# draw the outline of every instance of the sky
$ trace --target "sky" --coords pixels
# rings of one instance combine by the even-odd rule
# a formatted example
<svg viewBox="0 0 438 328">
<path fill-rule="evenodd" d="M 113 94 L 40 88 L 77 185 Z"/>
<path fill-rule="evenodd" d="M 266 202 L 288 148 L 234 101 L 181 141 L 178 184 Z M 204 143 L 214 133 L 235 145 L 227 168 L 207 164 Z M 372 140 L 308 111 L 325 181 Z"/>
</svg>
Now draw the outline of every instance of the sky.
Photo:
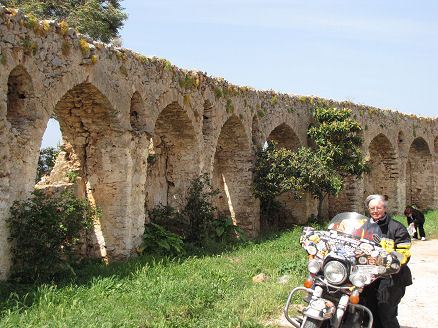
<svg viewBox="0 0 438 328">
<path fill-rule="evenodd" d="M 123 46 L 143 55 L 164 58 L 180 68 L 200 70 L 212 76 L 221 77 L 234 84 L 296 95 L 312 95 L 335 100 L 348 100 L 353 102 L 425 117 L 438 117 L 438 105 L 435 99 L 438 93 L 438 0 L 426 0 L 367 0 L 220 0 L 156 0 L 152 1 L 122 0 L 122 5 L 129 16 L 120 32 Z M 55 141 L 55 136 L 44 137 L 43 147 Z"/>
</svg>

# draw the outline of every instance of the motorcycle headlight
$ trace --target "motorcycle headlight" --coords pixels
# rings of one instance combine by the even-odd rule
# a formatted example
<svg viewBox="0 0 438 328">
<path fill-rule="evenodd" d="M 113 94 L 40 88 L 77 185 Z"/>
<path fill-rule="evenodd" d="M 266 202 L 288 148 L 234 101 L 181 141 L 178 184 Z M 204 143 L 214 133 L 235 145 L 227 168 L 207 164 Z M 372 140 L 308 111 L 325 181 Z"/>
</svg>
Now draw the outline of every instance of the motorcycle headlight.
<svg viewBox="0 0 438 328">
<path fill-rule="evenodd" d="M 347 278 L 347 269 L 346 265 L 341 262 L 334 260 L 333 261 L 329 261 L 324 267 L 324 276 L 330 284 L 338 285 L 344 282 Z"/>
<path fill-rule="evenodd" d="M 309 272 L 315 274 L 319 272 L 321 268 L 321 266 L 319 262 L 315 260 L 309 260 L 307 266 Z"/>
</svg>

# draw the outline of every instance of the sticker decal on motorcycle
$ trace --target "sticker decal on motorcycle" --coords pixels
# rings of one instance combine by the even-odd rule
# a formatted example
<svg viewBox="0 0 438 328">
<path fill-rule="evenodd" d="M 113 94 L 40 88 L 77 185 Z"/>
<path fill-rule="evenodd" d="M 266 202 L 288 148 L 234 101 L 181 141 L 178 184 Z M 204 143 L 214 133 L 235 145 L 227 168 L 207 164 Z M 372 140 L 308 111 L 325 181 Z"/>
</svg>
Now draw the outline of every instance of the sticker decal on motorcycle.
<svg viewBox="0 0 438 328">
<path fill-rule="evenodd" d="M 309 253 L 307 254 L 313 255 L 317 254 L 317 250 L 316 247 L 312 246 L 308 246 L 307 245 L 306 250 Z"/>
<path fill-rule="evenodd" d="M 367 263 L 367 258 L 364 256 L 362 256 L 358 258 L 358 263 L 364 265 Z"/>
</svg>

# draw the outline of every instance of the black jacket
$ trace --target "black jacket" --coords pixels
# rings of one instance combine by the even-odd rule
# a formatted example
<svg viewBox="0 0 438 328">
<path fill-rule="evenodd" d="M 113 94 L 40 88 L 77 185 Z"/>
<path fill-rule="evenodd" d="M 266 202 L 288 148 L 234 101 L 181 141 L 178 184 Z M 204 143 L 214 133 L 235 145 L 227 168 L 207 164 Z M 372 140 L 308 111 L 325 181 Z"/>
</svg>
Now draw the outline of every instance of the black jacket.
<svg viewBox="0 0 438 328">
<path fill-rule="evenodd" d="M 408 223 L 408 225 L 413 222 L 414 222 L 415 225 L 424 224 L 425 220 L 424 214 L 420 211 L 416 209 L 413 208 L 411 209 L 412 213 L 412 217 L 407 217 Z"/>
<path fill-rule="evenodd" d="M 411 272 L 407 264 L 409 261 L 410 257 L 411 239 L 407 230 L 403 224 L 393 219 L 387 214 L 383 218 L 379 219 L 377 223 L 382 231 L 383 236 L 381 245 L 387 252 L 396 251 L 401 253 L 404 257 L 400 271 L 397 273 L 392 275 L 393 282 L 397 285 L 402 286 L 407 286 L 412 284 L 412 279 Z"/>
</svg>

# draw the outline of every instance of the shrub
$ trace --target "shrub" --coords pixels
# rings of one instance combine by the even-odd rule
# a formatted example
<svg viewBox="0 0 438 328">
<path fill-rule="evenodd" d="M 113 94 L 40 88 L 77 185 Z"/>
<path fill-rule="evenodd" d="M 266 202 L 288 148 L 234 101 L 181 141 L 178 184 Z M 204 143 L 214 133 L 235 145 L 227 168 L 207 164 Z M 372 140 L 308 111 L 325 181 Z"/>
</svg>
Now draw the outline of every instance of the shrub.
<svg viewBox="0 0 438 328">
<path fill-rule="evenodd" d="M 171 206 L 158 205 L 149 214 L 152 222 L 171 233 L 181 236 L 187 246 L 198 247 L 205 247 L 212 243 L 218 242 L 224 244 L 236 239 L 237 235 L 242 242 L 247 239 L 239 227 L 235 225 L 230 217 L 221 216 L 217 219 L 215 214 L 216 208 L 212 203 L 212 197 L 218 194 L 219 190 L 214 190 L 211 185 L 207 174 L 203 174 L 193 179 L 186 198 L 184 208 L 179 211 Z M 151 232 L 147 226 L 144 234 L 150 234 Z"/>
<path fill-rule="evenodd" d="M 187 198 L 187 202 L 182 212 L 182 214 L 189 226 L 189 232 L 188 230 L 187 240 L 201 246 L 208 237 L 211 224 L 215 218 L 214 213 L 216 209 L 211 202 L 211 198 L 219 192 L 218 190 L 213 190 L 207 174 L 203 174 L 193 179 L 189 191 Z"/>
<path fill-rule="evenodd" d="M 184 217 L 176 209 L 171 206 L 160 204 L 154 208 L 149 214 L 152 222 L 161 226 L 170 231 L 183 237 L 184 238 L 188 230 L 188 225 L 185 221 Z"/>
<path fill-rule="evenodd" d="M 83 55 L 88 55 L 90 51 L 90 47 L 87 41 L 83 39 L 79 39 L 79 46 L 80 50 Z"/>
<path fill-rule="evenodd" d="M 76 183 L 77 179 L 77 178 L 79 175 L 78 173 L 72 170 L 71 170 L 67 172 L 66 171 L 65 175 L 68 179 L 70 183 Z"/>
<path fill-rule="evenodd" d="M 221 87 L 216 87 L 215 90 L 215 98 L 218 99 L 222 97 L 223 96 L 223 92 Z"/>
<path fill-rule="evenodd" d="M 67 35 L 69 28 L 68 23 L 63 20 L 59 23 L 60 29 L 60 34 L 64 36 Z"/>
<path fill-rule="evenodd" d="M 220 217 L 212 221 L 213 234 L 215 240 L 221 243 L 227 243 L 231 241 L 235 240 L 237 234 L 240 240 L 245 241 L 246 237 L 240 228 L 236 225 L 234 223 L 231 217 L 221 216 Z"/>
<path fill-rule="evenodd" d="M 173 254 L 184 253 L 183 245 L 183 241 L 182 237 L 165 229 L 166 228 L 154 223 L 150 223 L 145 226 L 145 230 L 143 236 L 144 241 L 141 246 L 137 248 L 137 252 L 141 255 L 146 251 L 150 253 L 163 254 Z"/>
<path fill-rule="evenodd" d="M 93 225 L 93 219 L 100 214 L 95 208 L 89 205 L 87 201 L 78 199 L 73 195 L 66 192 L 56 197 L 48 197 L 40 190 L 35 190 L 29 199 L 21 202 L 15 201 L 11 209 L 11 216 L 7 221 L 10 232 L 11 249 L 13 264 L 11 271 L 11 279 L 20 282 L 38 282 L 52 279 L 58 274 L 68 272 L 74 273 L 70 265 L 74 260 L 74 247 L 80 239 Z"/>
</svg>

